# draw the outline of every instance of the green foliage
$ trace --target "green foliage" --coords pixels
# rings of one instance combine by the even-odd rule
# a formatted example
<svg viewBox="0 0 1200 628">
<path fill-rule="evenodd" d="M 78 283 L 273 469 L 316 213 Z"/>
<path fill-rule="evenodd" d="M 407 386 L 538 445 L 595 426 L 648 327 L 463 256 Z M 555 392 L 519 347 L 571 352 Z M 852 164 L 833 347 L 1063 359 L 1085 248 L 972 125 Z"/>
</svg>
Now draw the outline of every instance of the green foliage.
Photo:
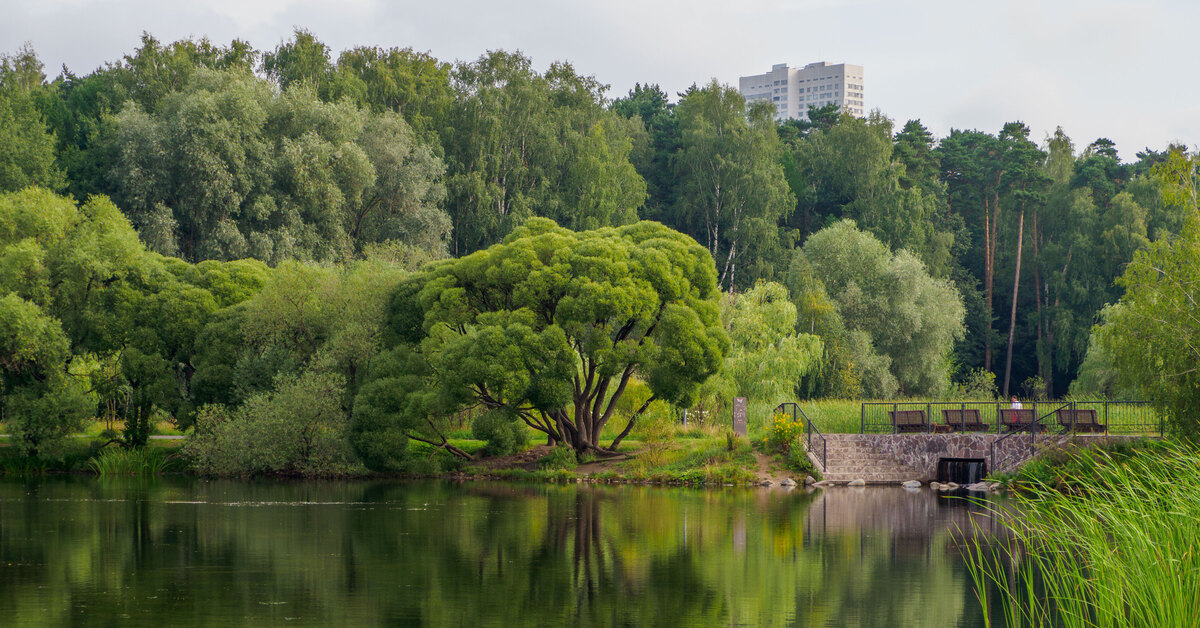
<svg viewBox="0 0 1200 628">
<path fill-rule="evenodd" d="M 633 122 L 640 122 L 640 128 L 634 125 L 631 135 L 634 142 L 630 160 L 647 184 L 647 199 L 641 217 L 672 225 L 672 208 L 676 205 L 677 181 L 671 166 L 672 157 L 679 147 L 680 138 L 677 119 L 674 114 L 674 105 L 669 103 L 667 95 L 658 85 L 643 85 L 638 83 L 625 98 L 615 99 L 611 105 L 611 110 Z"/>
<path fill-rule="evenodd" d="M 793 421 L 790 415 L 784 414 L 775 414 L 767 430 L 766 443 L 772 450 L 787 450 L 798 446 L 798 439 L 804 432 L 803 424 L 798 421 Z"/>
<path fill-rule="evenodd" d="M 705 383 L 701 394 L 709 399 L 708 406 L 724 408 L 736 396 L 772 405 L 793 399 L 798 382 L 818 365 L 822 354 L 822 342 L 812 334 L 795 332 L 796 308 L 791 302 L 786 288 L 776 283 L 760 283 L 746 293 L 725 295 L 722 301 L 722 321 L 730 338 L 730 349 L 726 354 L 720 371 Z"/>
<path fill-rule="evenodd" d="M 537 461 L 538 467 L 544 470 L 573 470 L 578 466 L 579 462 L 574 451 L 567 447 L 553 447 L 550 452 Z"/>
<path fill-rule="evenodd" d="M 16 191 L 28 186 L 38 186 L 58 190 L 65 185 L 63 173 L 54 162 L 55 137 L 46 124 L 42 113 L 37 106 L 40 93 L 47 91 L 41 69 L 42 65 L 31 49 L 26 46 L 14 56 L 0 55 L 0 148 L 0 192 Z"/>
<path fill-rule="evenodd" d="M 445 190 L 436 182 L 444 169 L 439 159 L 416 137 L 402 117 L 389 111 L 373 115 L 347 102 L 325 103 L 302 84 L 276 94 L 265 81 L 243 72 L 197 69 L 183 87 L 164 95 L 153 110 L 130 105 L 114 117 L 106 149 L 115 155 L 112 192 L 151 249 L 188 260 L 255 258 L 276 264 L 284 259 L 345 260 L 361 252 L 367 244 L 396 240 L 443 254 L 450 223 L 437 209 Z"/>
<path fill-rule="evenodd" d="M 345 384 L 337 375 L 308 372 L 297 377 L 280 380 L 272 392 L 253 395 L 240 407 L 232 411 L 216 406 L 205 406 L 197 417 L 193 436 L 184 447 L 184 453 L 190 457 L 195 469 L 204 474 L 246 476 L 260 474 L 319 476 L 336 476 L 362 472 L 347 441 L 347 417 L 339 403 Z"/>
<path fill-rule="evenodd" d="M 626 224 L 637 220 L 637 210 L 646 197 L 646 185 L 629 160 L 632 144 L 619 117 L 602 109 L 604 86 L 591 77 L 579 76 L 568 63 L 553 63 L 544 75 L 533 71 L 531 60 L 519 53 L 493 51 L 473 62 L 457 64 L 451 76 L 455 99 L 441 137 L 448 167 L 449 209 L 454 227 L 453 254 L 463 255 L 494 243 L 530 216 L 546 216 L 569 228 L 580 229 Z"/>
<path fill-rule="evenodd" d="M 1194 214 L 1179 237 L 1173 241 L 1161 240 L 1135 255 L 1119 282 L 1127 292 L 1120 302 L 1105 312 L 1105 324 L 1099 327 L 1096 334 L 1099 346 L 1110 359 L 1123 382 L 1144 392 L 1165 415 L 1174 430 L 1188 436 L 1200 435 L 1200 375 L 1195 368 L 1200 359 L 1200 321 L 1196 314 L 1197 291 L 1200 284 L 1200 219 Z"/>
<path fill-rule="evenodd" d="M 679 124 L 681 147 L 671 160 L 678 182 L 678 197 L 674 222 L 706 246 L 716 263 L 721 288 L 752 285 L 756 278 L 773 278 L 781 244 L 778 222 L 790 212 L 793 202 L 780 162 L 781 150 L 771 110 L 765 106 L 746 110 L 744 99 L 734 88 L 720 85 L 715 80 L 703 88 L 693 88 L 683 97 L 675 111 Z"/>
<path fill-rule="evenodd" d="M 711 258 L 691 240 L 654 222 L 576 233 L 535 218 L 509 236 L 504 243 L 457 260 L 437 263 L 405 280 L 394 294 L 388 318 L 396 346 L 376 368 L 356 403 L 354 439 L 361 455 L 379 465 L 389 459 L 374 434 L 390 439 L 401 433 L 420 433 L 433 440 L 446 438 L 436 422 L 474 404 L 509 412 L 528 425 L 581 452 L 600 448 L 599 438 L 635 372 L 639 372 L 653 393 L 638 413 L 655 398 L 686 404 L 700 382 L 717 368 L 727 342 L 718 320 L 716 285 Z M 611 446 L 615 446 L 636 420 L 636 413 Z"/>
<path fill-rule="evenodd" d="M 793 261 L 794 277 L 809 264 L 812 275 L 806 282 L 796 279 L 797 284 L 809 283 L 808 293 L 819 296 L 814 279 L 826 290 L 850 334 L 838 334 L 836 322 L 826 325 L 835 336 L 825 344 L 845 343 L 842 355 L 848 354 L 862 373 L 878 372 L 885 363 L 871 355 L 876 352 L 887 359 L 886 367 L 905 394 L 936 395 L 948 390 L 951 353 L 954 341 L 962 335 L 964 311 L 961 298 L 950 283 L 930 277 L 919 260 L 904 250 L 892 255 L 885 246 L 869 234 L 859 231 L 851 221 L 841 221 L 811 236 L 795 255 L 804 259 Z M 890 383 L 886 376 L 881 374 L 864 381 L 863 392 L 870 396 L 889 396 Z"/>
<path fill-rule="evenodd" d="M 796 211 L 788 224 L 796 227 L 802 236 L 815 232 L 838 219 L 850 219 L 893 250 L 906 249 L 919 257 L 935 276 L 944 277 L 950 273 L 950 246 L 954 236 L 937 228 L 952 229 L 946 222 L 942 191 L 929 166 L 927 158 L 932 140 L 919 124 L 908 124 L 893 148 L 891 121 L 874 112 L 866 120 L 843 115 L 825 129 L 813 132 L 792 144 L 789 157 L 795 171 L 789 182 L 797 200 Z"/>
<path fill-rule="evenodd" d="M 472 421 L 472 435 L 477 439 L 487 441 L 486 455 L 495 456 L 507 455 L 523 450 L 529 441 L 529 432 L 518 416 L 503 410 L 493 410 L 481 414 Z"/>
<path fill-rule="evenodd" d="M 951 396 L 956 399 L 992 401 L 998 398 L 994 373 L 977 368 L 968 372 L 961 382 L 955 385 L 954 390 Z"/>
</svg>

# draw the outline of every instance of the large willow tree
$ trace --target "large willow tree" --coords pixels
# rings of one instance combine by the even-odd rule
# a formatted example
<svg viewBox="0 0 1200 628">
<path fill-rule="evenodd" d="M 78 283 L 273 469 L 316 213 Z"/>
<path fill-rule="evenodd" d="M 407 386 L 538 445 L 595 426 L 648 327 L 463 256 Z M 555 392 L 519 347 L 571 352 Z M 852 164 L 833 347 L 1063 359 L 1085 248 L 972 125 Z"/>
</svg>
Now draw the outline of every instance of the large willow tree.
<svg viewBox="0 0 1200 628">
<path fill-rule="evenodd" d="M 388 322 L 395 346 L 373 366 L 372 381 L 364 386 L 355 402 L 355 444 L 365 463 L 376 468 L 395 468 L 410 437 L 446 445 L 438 419 L 470 407 L 481 407 L 545 433 L 552 441 L 580 451 L 608 452 L 615 448 L 654 399 L 686 404 L 699 384 L 718 369 L 728 342 L 719 319 L 719 302 L 714 263 L 705 249 L 687 237 L 653 221 L 583 232 L 570 232 L 547 219 L 535 218 L 513 232 L 504 242 L 459 259 L 434 263 L 402 284 L 393 297 Z M 606 447 L 599 438 L 635 374 L 646 381 L 652 393 Z"/>
</svg>

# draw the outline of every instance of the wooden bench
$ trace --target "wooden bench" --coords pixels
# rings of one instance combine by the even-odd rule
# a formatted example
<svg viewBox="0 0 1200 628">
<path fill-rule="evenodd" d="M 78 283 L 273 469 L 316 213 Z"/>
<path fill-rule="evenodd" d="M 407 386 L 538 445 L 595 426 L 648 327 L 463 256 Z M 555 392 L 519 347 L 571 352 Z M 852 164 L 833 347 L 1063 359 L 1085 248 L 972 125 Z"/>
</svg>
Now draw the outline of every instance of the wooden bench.
<svg viewBox="0 0 1200 628">
<path fill-rule="evenodd" d="M 979 409 L 942 409 L 943 422 L 953 430 L 974 431 L 987 431 L 990 425 L 982 422 Z"/>
<path fill-rule="evenodd" d="M 1022 409 L 1002 408 L 998 410 L 999 416 L 999 422 L 1010 432 L 1026 429 L 1030 429 L 1039 431 L 1045 428 L 1040 424 L 1035 424 L 1037 418 L 1034 409 Z M 1035 425 L 1031 429 L 1029 425 Z"/>
<path fill-rule="evenodd" d="M 1060 425 L 1067 431 L 1084 432 L 1106 432 L 1107 426 L 1098 422 L 1095 409 L 1079 409 L 1061 408 L 1056 411 L 1057 418 Z"/>
<path fill-rule="evenodd" d="M 932 425 L 927 421 L 925 410 L 896 410 L 887 412 L 897 432 L 924 432 L 928 431 L 941 432 L 951 431 L 948 426 L 938 425 Z"/>
</svg>

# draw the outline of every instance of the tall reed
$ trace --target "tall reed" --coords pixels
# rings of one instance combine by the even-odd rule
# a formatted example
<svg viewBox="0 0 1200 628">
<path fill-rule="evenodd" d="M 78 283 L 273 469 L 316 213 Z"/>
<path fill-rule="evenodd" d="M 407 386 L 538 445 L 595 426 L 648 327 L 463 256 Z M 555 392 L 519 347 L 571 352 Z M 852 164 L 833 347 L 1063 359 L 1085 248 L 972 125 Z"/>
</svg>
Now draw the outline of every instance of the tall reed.
<svg viewBox="0 0 1200 628">
<path fill-rule="evenodd" d="M 1082 451 L 1079 467 L 1091 469 L 1092 476 L 1068 491 L 1040 483 L 1015 497 L 1023 516 L 1007 519 L 1015 540 L 1010 546 L 996 546 L 975 533 L 966 553 L 985 616 L 991 606 L 1000 605 L 1008 626 L 1114 627 L 1119 626 L 1197 626 L 1200 620 L 1200 488 L 1195 480 L 1200 454 L 1191 447 L 1176 444 L 1132 458 L 1120 458 L 1103 451 Z M 1000 600 L 988 600 L 988 592 L 999 592 Z"/>
<path fill-rule="evenodd" d="M 89 460 L 88 467 L 99 476 L 149 476 L 158 475 L 173 470 L 177 465 L 173 452 L 162 449 L 146 447 L 138 449 L 105 448 L 101 453 Z"/>
</svg>

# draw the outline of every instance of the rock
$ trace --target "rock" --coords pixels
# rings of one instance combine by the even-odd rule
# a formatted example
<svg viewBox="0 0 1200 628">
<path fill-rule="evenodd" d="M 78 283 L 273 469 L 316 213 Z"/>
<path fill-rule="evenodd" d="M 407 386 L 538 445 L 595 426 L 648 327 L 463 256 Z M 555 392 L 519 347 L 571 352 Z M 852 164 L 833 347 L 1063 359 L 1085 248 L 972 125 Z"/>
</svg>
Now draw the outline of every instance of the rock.
<svg viewBox="0 0 1200 628">
<path fill-rule="evenodd" d="M 813 476 L 809 475 L 804 478 L 803 482 L 805 486 L 807 486 L 813 484 L 817 481 Z"/>
<path fill-rule="evenodd" d="M 929 488 L 932 490 L 940 490 L 941 486 L 942 486 L 939 482 L 933 481 L 929 483 Z"/>
<path fill-rule="evenodd" d="M 996 492 L 1004 489 L 1003 485 L 999 483 L 992 483 L 988 486 L 989 491 Z"/>
<path fill-rule="evenodd" d="M 967 486 L 966 489 L 973 492 L 987 492 L 990 488 L 990 484 L 985 482 L 977 482 Z"/>
<path fill-rule="evenodd" d="M 921 482 L 914 480 L 908 480 L 910 481 L 903 482 L 902 485 L 905 488 L 920 488 Z"/>
<path fill-rule="evenodd" d="M 781 486 L 796 486 L 796 482 L 792 479 L 790 478 L 786 478 L 780 482 Z"/>
<path fill-rule="evenodd" d="M 943 485 L 943 486 L 948 488 L 948 490 L 954 490 L 960 488 L 960 485 L 954 482 L 950 482 Z"/>
<path fill-rule="evenodd" d="M 865 486 L 866 484 L 865 480 L 861 479 L 856 479 L 851 481 L 846 485 L 853 487 L 858 487 Z"/>
<path fill-rule="evenodd" d="M 827 480 L 822 480 L 811 485 L 818 488 L 825 488 L 830 487 L 835 485 L 835 483 L 831 481 Z"/>
<path fill-rule="evenodd" d="M 772 486 L 773 483 L 768 479 L 765 479 L 760 482 L 759 483 L 760 486 L 767 487 Z"/>
</svg>

